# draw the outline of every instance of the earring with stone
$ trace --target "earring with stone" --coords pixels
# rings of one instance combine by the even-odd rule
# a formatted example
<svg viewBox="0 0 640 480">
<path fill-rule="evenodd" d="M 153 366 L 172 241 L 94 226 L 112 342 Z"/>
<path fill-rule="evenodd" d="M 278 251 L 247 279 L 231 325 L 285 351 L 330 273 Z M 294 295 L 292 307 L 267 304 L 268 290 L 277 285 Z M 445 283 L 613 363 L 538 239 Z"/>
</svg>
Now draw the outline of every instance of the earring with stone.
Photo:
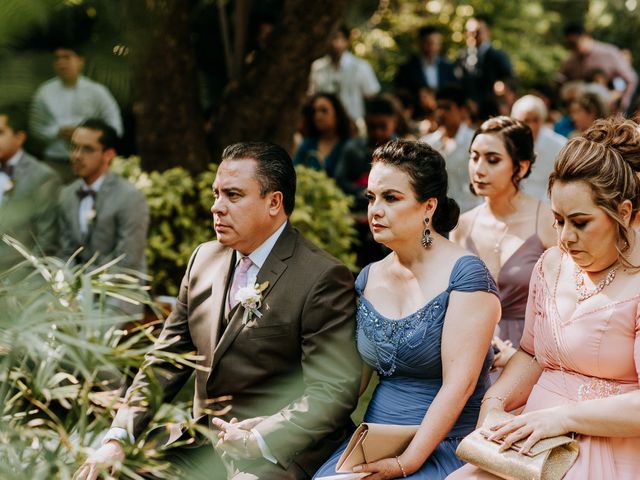
<svg viewBox="0 0 640 480">
<path fill-rule="evenodd" d="M 431 235 L 431 230 L 429 229 L 429 225 L 430 219 L 426 216 L 424 220 L 425 227 L 421 239 L 421 243 L 423 247 L 423 248 L 427 249 L 431 247 L 433 243 L 433 238 Z"/>
</svg>

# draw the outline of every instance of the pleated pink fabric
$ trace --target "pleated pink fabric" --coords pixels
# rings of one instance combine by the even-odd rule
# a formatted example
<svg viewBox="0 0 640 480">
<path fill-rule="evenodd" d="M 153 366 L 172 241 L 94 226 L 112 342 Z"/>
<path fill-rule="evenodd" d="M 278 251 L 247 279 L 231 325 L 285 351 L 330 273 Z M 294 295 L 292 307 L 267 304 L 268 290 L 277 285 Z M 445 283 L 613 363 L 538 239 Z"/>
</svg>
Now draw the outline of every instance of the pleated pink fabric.
<svg viewBox="0 0 640 480">
<path fill-rule="evenodd" d="M 555 278 L 545 282 L 540 259 L 532 275 L 523 337 L 520 344 L 521 348 L 536 357 L 544 371 L 531 393 L 523 412 L 533 411 L 570 403 L 611 396 L 638 390 L 638 373 L 640 369 L 640 294 L 621 300 L 606 301 L 607 292 L 601 292 L 591 308 L 586 301 L 565 321 L 560 318 L 552 289 Z M 564 478 L 568 480 L 603 479 L 630 480 L 640 478 L 640 437 L 626 438 L 593 437 L 582 435 L 578 437 L 580 448 L 579 458 Z M 476 479 L 494 479 L 498 478 L 467 464 L 449 476 L 447 480 Z"/>
</svg>

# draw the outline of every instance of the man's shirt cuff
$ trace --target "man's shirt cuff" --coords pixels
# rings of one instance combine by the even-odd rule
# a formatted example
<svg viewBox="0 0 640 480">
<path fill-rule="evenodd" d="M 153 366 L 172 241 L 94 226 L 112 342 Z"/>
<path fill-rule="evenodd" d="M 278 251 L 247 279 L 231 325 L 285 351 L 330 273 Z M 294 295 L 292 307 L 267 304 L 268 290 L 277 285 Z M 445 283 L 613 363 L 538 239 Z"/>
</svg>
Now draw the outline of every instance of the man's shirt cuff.
<svg viewBox="0 0 640 480">
<path fill-rule="evenodd" d="M 251 429 L 251 431 L 255 437 L 263 457 L 274 464 L 278 463 L 276 458 L 272 454 L 263 438 L 260 434 L 256 429 Z"/>
</svg>

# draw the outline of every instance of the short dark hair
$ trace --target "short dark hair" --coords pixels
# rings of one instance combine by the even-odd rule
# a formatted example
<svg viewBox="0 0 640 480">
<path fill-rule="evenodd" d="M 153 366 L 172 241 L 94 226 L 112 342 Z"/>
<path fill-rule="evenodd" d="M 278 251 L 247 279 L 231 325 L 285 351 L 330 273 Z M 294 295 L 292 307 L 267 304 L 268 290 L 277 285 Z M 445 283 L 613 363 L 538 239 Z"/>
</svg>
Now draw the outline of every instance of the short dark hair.
<svg viewBox="0 0 640 480">
<path fill-rule="evenodd" d="M 84 128 L 101 132 L 100 133 L 99 142 L 105 150 L 110 149 L 118 150 L 119 136 L 114 128 L 103 120 L 96 118 L 91 118 L 82 122 L 79 126 L 79 128 Z"/>
<path fill-rule="evenodd" d="M 283 204 L 285 213 L 289 216 L 293 211 L 295 206 L 296 174 L 291 157 L 282 147 L 268 142 L 250 141 L 252 142 L 241 142 L 227 146 L 222 153 L 222 161 L 233 160 L 251 159 L 257 161 L 256 178 L 261 188 L 260 195 L 264 196 L 270 192 L 281 192 L 283 196 Z"/>
<path fill-rule="evenodd" d="M 397 111 L 395 106 L 391 100 L 382 95 L 378 95 L 371 98 L 366 101 L 365 109 L 366 115 L 376 115 L 397 116 Z"/>
<path fill-rule="evenodd" d="M 454 84 L 450 84 L 442 87 L 436 93 L 436 100 L 448 100 L 454 103 L 459 107 L 466 107 L 467 98 L 464 89 L 458 85 Z"/>
<path fill-rule="evenodd" d="M 336 31 L 336 33 L 340 33 L 348 40 L 350 37 L 350 29 L 344 24 L 340 24 L 342 25 L 339 25 Z"/>
<path fill-rule="evenodd" d="M 438 203 L 432 219 L 433 228 L 439 233 L 445 233 L 450 231 L 457 225 L 460 213 L 460 209 L 456 201 L 447 196 L 448 180 L 445 161 L 441 154 L 424 142 L 401 140 L 390 140 L 376 149 L 373 154 L 372 165 L 376 163 L 382 163 L 394 166 L 408 174 L 417 202 L 424 202 L 430 198 L 436 198 Z"/>
<path fill-rule="evenodd" d="M 582 23 L 578 22 L 570 22 L 565 25 L 563 29 L 563 33 L 565 37 L 573 35 L 581 35 L 586 33 L 585 27 Z"/>
<path fill-rule="evenodd" d="M 418 38 L 422 40 L 423 39 L 428 36 L 434 34 L 441 34 L 440 30 L 436 27 L 431 25 L 421 27 L 418 31 Z"/>
<path fill-rule="evenodd" d="M 471 17 L 473 18 L 479 22 L 483 23 L 490 29 L 493 25 L 493 21 L 492 17 L 486 14 L 478 14 Z"/>
<path fill-rule="evenodd" d="M 72 43 L 59 42 L 50 47 L 50 52 L 53 54 L 60 49 L 72 51 L 76 55 L 80 57 L 84 57 L 83 50 L 78 44 Z"/>
<path fill-rule="evenodd" d="M 472 141 L 472 143 L 478 135 L 483 134 L 497 135 L 502 141 L 506 150 L 512 159 L 513 171 L 511 179 L 514 186 L 518 189 L 520 181 L 530 175 L 536 156 L 534 150 L 534 141 L 532 132 L 529 126 L 522 122 L 507 116 L 499 116 L 485 120 L 475 132 Z M 519 178 L 520 161 L 530 161 L 530 167 L 523 177 Z M 471 192 L 475 193 L 471 185 Z"/>
<path fill-rule="evenodd" d="M 8 105 L 0 106 L 0 116 L 7 116 L 7 124 L 15 133 L 22 132 L 27 132 L 28 124 L 26 109 L 16 104 L 10 104 Z"/>
</svg>

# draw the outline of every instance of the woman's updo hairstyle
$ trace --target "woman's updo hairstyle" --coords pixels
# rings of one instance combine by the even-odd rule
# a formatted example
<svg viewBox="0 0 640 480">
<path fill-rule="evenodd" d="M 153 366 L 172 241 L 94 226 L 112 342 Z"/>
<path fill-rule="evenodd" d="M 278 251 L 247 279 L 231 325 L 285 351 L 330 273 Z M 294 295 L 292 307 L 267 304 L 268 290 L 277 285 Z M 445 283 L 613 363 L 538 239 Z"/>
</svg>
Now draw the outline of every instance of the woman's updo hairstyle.
<svg viewBox="0 0 640 480">
<path fill-rule="evenodd" d="M 487 120 L 481 124 L 479 128 L 475 131 L 472 141 L 479 135 L 484 134 L 496 135 L 501 139 L 512 161 L 512 173 L 511 180 L 516 189 L 519 190 L 519 184 L 522 179 L 527 178 L 530 174 L 536 158 L 534 150 L 534 139 L 531 129 L 523 122 L 507 116 L 498 116 Z M 529 161 L 530 163 L 528 170 L 521 178 L 519 175 L 521 161 Z M 471 192 L 475 194 L 472 185 L 470 185 Z"/>
<path fill-rule="evenodd" d="M 617 223 L 619 237 L 629 246 L 632 235 L 632 226 L 627 227 L 618 213 L 618 208 L 623 201 L 628 200 L 632 203 L 632 221 L 640 208 L 640 180 L 638 176 L 640 169 L 640 126 L 633 121 L 618 116 L 599 120 L 579 136 L 572 139 L 565 145 L 556 158 L 554 169 L 550 175 L 548 185 L 548 193 L 551 194 L 552 187 L 557 182 L 567 183 L 581 181 L 590 186 L 594 203 Z M 638 268 L 629 263 L 622 255 L 622 251 L 617 247 L 623 266 L 630 268 Z"/>
<path fill-rule="evenodd" d="M 373 154 L 372 164 L 381 163 L 394 166 L 408 175 L 417 202 L 424 202 L 431 198 L 436 198 L 438 203 L 432 219 L 432 226 L 437 232 L 442 234 L 450 231 L 457 225 L 460 213 L 460 209 L 456 201 L 447 196 L 448 179 L 444 159 L 439 153 L 426 143 L 406 140 L 392 140 L 377 148 Z"/>
</svg>

